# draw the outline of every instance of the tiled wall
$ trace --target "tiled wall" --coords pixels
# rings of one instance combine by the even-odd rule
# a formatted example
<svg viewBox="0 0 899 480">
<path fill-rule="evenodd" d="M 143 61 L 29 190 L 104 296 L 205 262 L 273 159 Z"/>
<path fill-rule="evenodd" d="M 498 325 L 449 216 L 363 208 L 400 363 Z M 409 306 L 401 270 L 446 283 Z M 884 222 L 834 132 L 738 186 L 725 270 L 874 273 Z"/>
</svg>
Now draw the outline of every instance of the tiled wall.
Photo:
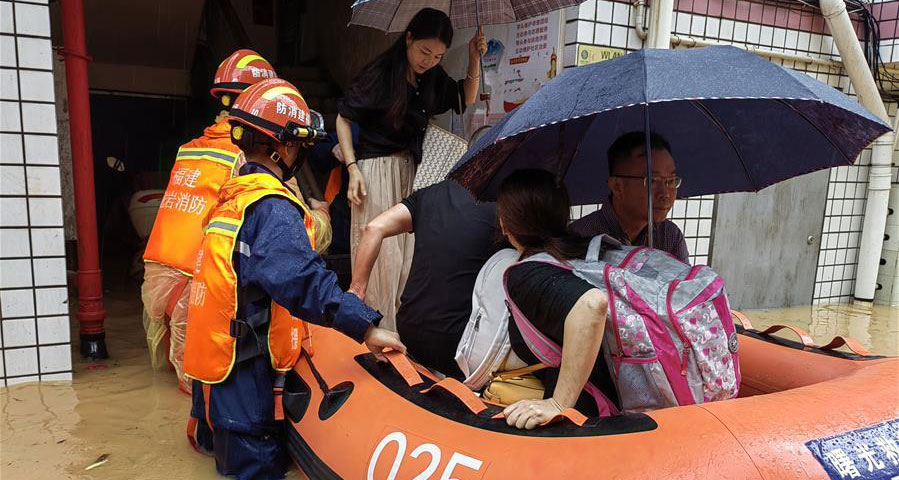
<svg viewBox="0 0 899 480">
<path fill-rule="evenodd" d="M 32 1 L 28 2 L 1 0 L 0 5 L 0 386 L 36 380 L 71 380 L 71 357 L 61 192 L 49 18 L 47 2 Z"/>
<path fill-rule="evenodd" d="M 729 0 L 676 0 L 672 22 L 674 35 L 737 45 L 755 47 L 827 60 L 839 60 L 838 52 L 818 10 L 801 2 Z M 838 168 L 831 171 L 814 294 L 813 302 L 849 301 L 852 295 L 866 194 L 868 167 L 871 152 L 869 148 L 861 156 L 856 165 Z M 643 47 L 634 25 L 636 8 L 631 3 L 602 0 L 589 0 L 577 7 L 569 8 L 566 13 L 567 25 L 563 60 L 566 67 L 575 66 L 578 46 L 583 44 L 624 49 L 629 52 Z M 707 263 L 712 254 L 714 197 L 678 200 L 670 216 L 685 232 L 694 262 Z M 899 20 L 899 1 L 873 2 L 872 11 L 880 27 L 880 53 L 883 63 L 899 61 Z M 776 61 L 782 65 L 802 71 L 851 95 L 849 80 L 842 69 L 826 65 L 788 61 Z M 889 113 L 895 114 L 895 104 L 888 104 Z M 584 207 L 591 211 L 596 207 Z"/>
</svg>

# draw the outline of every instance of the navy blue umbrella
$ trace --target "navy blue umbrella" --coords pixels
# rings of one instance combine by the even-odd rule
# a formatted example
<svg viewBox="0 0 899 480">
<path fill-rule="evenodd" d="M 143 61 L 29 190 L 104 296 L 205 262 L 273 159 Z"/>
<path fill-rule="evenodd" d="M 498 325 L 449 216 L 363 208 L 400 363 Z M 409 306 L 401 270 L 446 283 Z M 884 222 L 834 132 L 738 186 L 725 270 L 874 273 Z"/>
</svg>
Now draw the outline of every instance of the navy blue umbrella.
<svg viewBox="0 0 899 480">
<path fill-rule="evenodd" d="M 555 173 L 566 182 L 573 205 L 602 203 L 606 200 L 608 171 L 606 153 L 612 142 L 623 133 L 648 129 L 663 136 L 670 142 L 679 175 L 685 180 L 677 194 L 683 197 L 716 193 L 760 190 L 776 182 L 821 169 L 852 164 L 862 149 L 891 128 L 845 94 L 800 72 L 781 67 L 736 47 L 709 47 L 685 50 L 642 50 L 622 57 L 567 71 L 547 84 L 475 142 L 449 174 L 481 200 L 494 201 L 501 181 L 510 173 L 521 168 L 541 168 Z"/>
</svg>

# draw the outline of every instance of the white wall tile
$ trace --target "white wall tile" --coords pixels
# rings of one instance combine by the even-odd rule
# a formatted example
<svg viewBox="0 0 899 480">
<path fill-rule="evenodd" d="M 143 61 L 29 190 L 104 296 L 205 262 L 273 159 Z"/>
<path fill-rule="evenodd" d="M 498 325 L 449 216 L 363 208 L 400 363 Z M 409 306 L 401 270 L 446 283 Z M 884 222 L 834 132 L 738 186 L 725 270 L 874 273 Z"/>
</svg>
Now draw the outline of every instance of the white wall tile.
<svg viewBox="0 0 899 480">
<path fill-rule="evenodd" d="M 12 3 L 7 1 L 0 1 L 0 33 L 14 33 L 13 12 Z"/>
<path fill-rule="evenodd" d="M 612 37 L 611 46 L 617 48 L 626 48 L 627 44 L 627 32 L 628 28 L 621 26 L 612 26 Z"/>
<path fill-rule="evenodd" d="M 720 24 L 721 19 L 713 17 L 708 17 L 706 21 L 706 33 L 709 38 L 718 38 L 721 25 Z"/>
<path fill-rule="evenodd" d="M 15 102 L 2 101 L 0 104 L 0 130 L 16 132 L 21 131 L 21 123 L 19 103 Z"/>
<path fill-rule="evenodd" d="M 605 0 L 597 0 L 596 7 L 596 20 L 599 22 L 611 22 L 612 20 L 613 2 Z"/>
<path fill-rule="evenodd" d="M 41 373 L 48 372 L 56 372 L 68 370 L 72 369 L 71 352 L 69 345 L 58 345 L 56 346 L 39 347 L 40 353 L 40 369 Z"/>
<path fill-rule="evenodd" d="M 21 348 L 21 349 L 4 350 L 5 362 L 5 368 L 7 376 L 29 375 L 38 373 L 37 348 Z M 14 379 L 9 379 L 8 382 L 12 383 Z M 37 380 L 36 376 L 34 379 Z"/>
<path fill-rule="evenodd" d="M 29 288 L 33 286 L 30 260 L 26 259 L 16 259 L 14 260 L 0 260 L 0 288 Z"/>
<path fill-rule="evenodd" d="M 73 377 L 71 372 L 64 373 L 60 373 L 45 375 L 41 375 L 41 381 L 71 381 Z"/>
<path fill-rule="evenodd" d="M 62 206 L 60 198 L 29 198 L 30 217 L 32 226 L 63 226 Z"/>
<path fill-rule="evenodd" d="M 57 133 L 57 123 L 55 105 L 51 104 L 42 104 L 22 103 L 22 121 L 23 131 L 35 133 Z"/>
<path fill-rule="evenodd" d="M 68 313 L 68 292 L 64 286 L 59 288 L 36 288 L 37 315 L 60 315 Z"/>
<path fill-rule="evenodd" d="M 50 37 L 50 29 L 49 8 L 45 6 L 17 3 L 15 9 L 16 33 L 21 34 Z"/>
<path fill-rule="evenodd" d="M 747 27 L 747 36 L 746 38 L 747 42 L 756 43 L 762 44 L 760 40 L 761 34 L 761 26 L 756 24 L 748 24 Z"/>
<path fill-rule="evenodd" d="M 788 30 L 784 33 L 786 33 L 785 43 L 785 47 L 791 49 L 797 49 L 799 41 L 798 40 L 798 31 L 794 30 Z"/>
<path fill-rule="evenodd" d="M 613 23 L 619 25 L 628 25 L 628 26 L 632 24 L 629 19 L 629 17 L 631 6 L 627 3 L 615 2 L 613 10 Z"/>
<path fill-rule="evenodd" d="M 628 31 L 627 48 L 635 50 L 641 49 L 643 46 L 643 42 L 637 34 L 636 29 L 632 28 L 629 28 Z"/>
<path fill-rule="evenodd" d="M 690 26 L 690 34 L 696 36 L 703 36 L 705 32 L 706 20 L 703 16 L 696 15 L 694 16 Z"/>
<path fill-rule="evenodd" d="M 42 259 L 33 259 L 34 275 L 34 286 L 53 286 L 66 285 L 66 265 L 65 258 L 46 258 Z"/>
<path fill-rule="evenodd" d="M 597 45 L 601 45 L 606 46 L 611 44 L 611 36 L 612 26 L 609 24 L 601 23 L 597 23 L 595 26 L 594 40 Z"/>
<path fill-rule="evenodd" d="M 6 290 L 0 291 L 0 315 L 2 318 L 25 317 L 29 317 L 34 315 L 34 299 L 32 289 L 21 289 L 17 290 Z"/>
<path fill-rule="evenodd" d="M 32 317 L 27 319 L 2 320 L 2 325 L 5 348 L 32 346 L 36 345 L 37 341 L 35 325 L 35 321 Z"/>
<path fill-rule="evenodd" d="M 68 316 L 55 316 L 53 317 L 41 317 L 37 319 L 38 336 L 41 344 L 62 343 L 70 341 L 70 325 Z"/>
<path fill-rule="evenodd" d="M 30 255 L 28 237 L 28 229 L 1 228 L 0 231 L 0 258 L 17 257 L 25 257 Z"/>
<path fill-rule="evenodd" d="M 59 167 L 53 166 L 42 167 L 32 166 L 26 167 L 26 175 L 29 195 L 61 195 L 60 175 L 60 171 Z"/>
<path fill-rule="evenodd" d="M 733 40 L 737 42 L 746 42 L 747 38 L 747 24 L 742 22 L 735 22 L 734 25 L 733 36 Z"/>
<path fill-rule="evenodd" d="M 577 14 L 576 18 L 587 20 L 594 20 L 595 16 L 596 4 L 596 0 L 589 0 L 580 4 L 576 9 Z"/>
<path fill-rule="evenodd" d="M 22 136 L 21 134 L 0 134 L 0 163 L 10 164 L 11 163 L 23 163 Z"/>
<path fill-rule="evenodd" d="M 21 80 L 21 99 L 28 101 L 45 101 L 50 102 L 54 101 L 54 92 L 53 73 L 41 71 L 19 71 L 19 77 Z"/>
<path fill-rule="evenodd" d="M 64 236 L 64 228 L 37 228 L 31 230 L 31 235 L 33 254 L 35 257 L 45 256 L 65 255 Z M 27 246 L 27 238 L 26 240 L 26 248 Z"/>
<path fill-rule="evenodd" d="M 22 384 L 30 382 L 35 382 L 39 381 L 39 377 L 36 375 L 32 376 L 20 377 L 14 378 L 10 378 L 6 379 L 6 384 L 10 387 L 15 385 Z"/>
<path fill-rule="evenodd" d="M 730 40 L 733 36 L 734 32 L 734 28 L 735 22 L 732 20 L 726 19 L 722 19 L 721 22 L 720 34 L 720 38 Z"/>
<path fill-rule="evenodd" d="M 17 71 L 13 69 L 0 69 L 0 99 L 9 100 L 17 100 L 19 99 Z"/>
<path fill-rule="evenodd" d="M 690 21 L 691 17 L 689 14 L 681 12 L 675 12 L 674 23 L 674 31 L 678 33 L 689 34 L 690 30 Z"/>
<path fill-rule="evenodd" d="M 28 226 L 28 221 L 26 203 L 25 198 L 0 198 L 0 227 Z"/>
<path fill-rule="evenodd" d="M 52 56 L 51 43 L 49 39 L 18 37 L 17 39 L 19 66 L 29 68 L 52 70 Z"/>
<path fill-rule="evenodd" d="M 584 21 L 578 20 L 566 26 L 565 33 L 565 43 L 584 43 L 589 44 L 593 43 L 593 35 L 592 28 L 593 22 Z"/>
<path fill-rule="evenodd" d="M 4 35 L 0 35 L 0 66 L 9 67 L 17 67 L 16 58 L 16 48 L 15 37 Z"/>
<path fill-rule="evenodd" d="M 45 135 L 24 135 L 24 141 L 25 155 L 27 159 L 27 163 L 32 164 L 59 165 L 58 142 L 58 137 Z"/>
<path fill-rule="evenodd" d="M 5 371 L 2 350 L 0 350 L 0 386 L 4 386 L 3 379 L 5 376 Z M 0 349 L 2 349 L 2 340 L 0 340 Z"/>
<path fill-rule="evenodd" d="M 0 165 L 0 195 L 26 195 L 25 172 L 24 167 L 14 166 Z"/>
</svg>

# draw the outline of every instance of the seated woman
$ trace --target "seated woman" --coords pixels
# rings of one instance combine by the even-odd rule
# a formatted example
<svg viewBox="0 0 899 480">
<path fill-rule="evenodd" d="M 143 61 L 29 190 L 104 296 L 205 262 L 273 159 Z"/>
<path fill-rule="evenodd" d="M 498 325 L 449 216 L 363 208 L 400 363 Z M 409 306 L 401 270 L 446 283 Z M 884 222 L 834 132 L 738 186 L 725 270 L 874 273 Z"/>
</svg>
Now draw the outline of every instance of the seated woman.
<svg viewBox="0 0 899 480">
<path fill-rule="evenodd" d="M 552 418 L 565 408 L 574 407 L 586 415 L 593 416 L 599 414 L 597 402 L 584 390 L 589 381 L 617 408 L 618 396 L 605 361 L 600 353 L 608 306 L 606 294 L 564 268 L 543 262 L 523 262 L 510 267 L 507 274 L 508 297 L 540 333 L 562 347 L 560 368 L 544 370 L 545 400 L 524 400 L 511 405 L 504 410 L 508 425 L 530 429 Z M 567 228 L 570 212 L 570 203 L 566 188 L 557 184 L 552 174 L 542 170 L 520 170 L 509 176 L 501 186 L 497 202 L 500 227 L 503 234 L 524 259 L 544 252 L 560 263 L 585 256 L 589 240 L 569 235 Z M 509 332 L 512 350 L 529 365 L 540 362 L 527 345 L 516 323 L 509 320 Z"/>
</svg>

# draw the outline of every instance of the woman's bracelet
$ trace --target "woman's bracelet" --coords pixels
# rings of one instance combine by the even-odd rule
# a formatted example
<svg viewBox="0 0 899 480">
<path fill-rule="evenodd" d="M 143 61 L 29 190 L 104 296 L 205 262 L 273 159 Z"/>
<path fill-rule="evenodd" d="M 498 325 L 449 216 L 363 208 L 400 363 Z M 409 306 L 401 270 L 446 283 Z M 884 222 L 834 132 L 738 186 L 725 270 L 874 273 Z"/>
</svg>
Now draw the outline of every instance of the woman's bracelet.
<svg viewBox="0 0 899 480">
<path fill-rule="evenodd" d="M 345 165 L 347 169 L 348 170 L 350 166 L 354 165 L 358 162 L 355 160 L 351 162 L 350 162 Z"/>
<path fill-rule="evenodd" d="M 476 76 L 472 76 L 472 75 L 467 73 L 466 78 L 473 80 L 477 80 L 480 78 L 480 74 Z"/>
</svg>

